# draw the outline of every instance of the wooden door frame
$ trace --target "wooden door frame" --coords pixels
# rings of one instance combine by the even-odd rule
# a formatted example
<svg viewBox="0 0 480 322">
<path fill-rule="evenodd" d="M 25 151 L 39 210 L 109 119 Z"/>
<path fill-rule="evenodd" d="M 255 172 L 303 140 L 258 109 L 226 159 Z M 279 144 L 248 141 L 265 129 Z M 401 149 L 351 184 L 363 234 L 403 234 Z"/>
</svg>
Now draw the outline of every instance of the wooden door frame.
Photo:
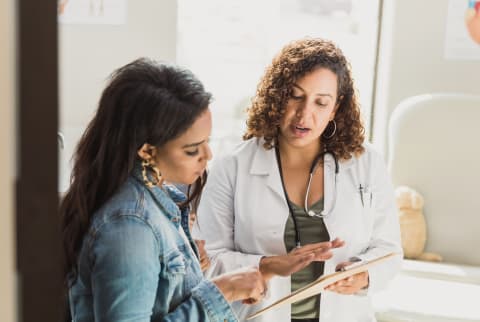
<svg viewBox="0 0 480 322">
<path fill-rule="evenodd" d="M 17 267 L 19 279 L 18 295 L 19 321 L 25 322 L 34 321 L 59 321 L 62 316 L 63 291 L 61 261 L 61 247 L 58 214 L 58 157 L 57 142 L 58 120 L 58 54 L 57 19 L 57 0 L 18 0 L 17 5 L 17 64 L 18 86 L 17 133 L 17 168 L 16 205 Z"/>
</svg>

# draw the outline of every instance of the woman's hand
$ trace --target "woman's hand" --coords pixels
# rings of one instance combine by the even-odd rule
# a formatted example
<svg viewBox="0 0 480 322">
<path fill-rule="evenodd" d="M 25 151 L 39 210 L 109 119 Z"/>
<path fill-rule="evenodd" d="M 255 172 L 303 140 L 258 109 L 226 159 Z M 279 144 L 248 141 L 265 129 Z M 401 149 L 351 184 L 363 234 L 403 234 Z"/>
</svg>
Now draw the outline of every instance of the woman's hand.
<svg viewBox="0 0 480 322">
<path fill-rule="evenodd" d="M 259 302 L 264 297 L 267 290 L 266 282 L 257 267 L 252 267 L 241 271 L 237 271 L 222 275 L 219 276 L 212 280 L 224 296 L 227 301 L 230 302 L 241 300 L 246 304 L 253 304 Z"/>
<path fill-rule="evenodd" d="M 199 254 L 199 259 L 202 272 L 203 271 L 207 270 L 210 266 L 210 260 L 205 249 L 205 240 L 194 240 L 197 246 Z"/>
<path fill-rule="evenodd" d="M 296 248 L 286 255 L 277 256 L 263 257 L 260 262 L 260 271 L 266 280 L 267 280 L 275 275 L 284 276 L 288 276 L 304 268 L 314 261 L 324 261 L 332 257 L 331 249 L 341 247 L 344 245 L 344 241 L 337 238 L 330 242 L 322 242 L 308 245 Z"/>
<path fill-rule="evenodd" d="M 368 270 L 351 276 L 336 282 L 326 287 L 325 289 L 340 294 L 349 295 L 354 294 L 365 288 L 369 286 L 369 277 Z M 353 263 L 354 262 L 344 262 L 337 265 L 336 270 L 338 270 Z"/>
</svg>

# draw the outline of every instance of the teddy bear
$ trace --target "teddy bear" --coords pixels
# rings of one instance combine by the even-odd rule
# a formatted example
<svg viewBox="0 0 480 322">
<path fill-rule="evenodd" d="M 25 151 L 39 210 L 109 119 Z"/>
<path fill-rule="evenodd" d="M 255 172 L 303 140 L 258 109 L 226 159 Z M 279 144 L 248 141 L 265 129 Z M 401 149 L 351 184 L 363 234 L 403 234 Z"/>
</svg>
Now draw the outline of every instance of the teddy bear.
<svg viewBox="0 0 480 322">
<path fill-rule="evenodd" d="M 400 224 L 402 245 L 404 253 L 404 257 L 410 259 L 415 259 L 429 261 L 440 261 L 443 259 L 440 255 L 433 253 L 425 253 L 424 251 L 427 235 L 425 218 L 423 214 L 424 199 L 418 192 L 411 188 L 406 186 L 398 186 L 395 191 L 395 197 L 398 210 Z"/>
</svg>

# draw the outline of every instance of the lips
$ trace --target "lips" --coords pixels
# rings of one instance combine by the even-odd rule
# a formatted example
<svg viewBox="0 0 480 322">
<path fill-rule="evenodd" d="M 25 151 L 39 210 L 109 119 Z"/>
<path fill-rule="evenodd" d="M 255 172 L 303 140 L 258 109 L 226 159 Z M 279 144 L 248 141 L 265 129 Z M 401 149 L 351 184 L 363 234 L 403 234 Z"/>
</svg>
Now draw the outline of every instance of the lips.
<svg viewBox="0 0 480 322">
<path fill-rule="evenodd" d="M 203 175 L 204 171 L 205 173 L 206 167 L 205 167 L 200 170 L 195 172 L 196 175 L 199 176 Z"/>
<path fill-rule="evenodd" d="M 303 131 L 307 131 L 311 129 L 305 127 L 295 126 L 295 129 L 298 130 Z"/>
<path fill-rule="evenodd" d="M 306 136 L 311 130 L 312 129 L 299 125 L 292 125 L 290 128 L 295 137 L 301 138 L 302 137 Z"/>
</svg>

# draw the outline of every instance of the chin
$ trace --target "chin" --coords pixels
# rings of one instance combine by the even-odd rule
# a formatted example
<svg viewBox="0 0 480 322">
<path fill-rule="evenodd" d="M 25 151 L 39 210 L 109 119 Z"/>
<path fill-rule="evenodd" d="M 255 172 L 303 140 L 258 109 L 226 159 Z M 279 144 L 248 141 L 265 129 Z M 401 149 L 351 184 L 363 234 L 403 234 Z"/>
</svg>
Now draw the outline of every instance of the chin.
<svg viewBox="0 0 480 322">
<path fill-rule="evenodd" d="M 190 178 L 189 182 L 186 184 L 191 184 L 195 183 L 197 179 L 202 175 L 200 174 L 197 173 L 193 174 Z"/>
<path fill-rule="evenodd" d="M 316 143 L 318 144 L 320 141 L 319 137 L 313 137 L 315 138 L 309 137 L 305 137 L 307 138 L 305 138 L 297 139 L 299 138 L 289 139 L 288 142 L 291 146 L 293 146 L 297 148 L 301 148 L 309 146 Z"/>
<path fill-rule="evenodd" d="M 195 174 L 191 174 L 193 175 L 186 177 L 185 175 L 184 177 L 167 180 L 165 181 L 176 184 L 189 185 L 193 183 L 197 180 L 198 176 L 195 175 Z"/>
</svg>

